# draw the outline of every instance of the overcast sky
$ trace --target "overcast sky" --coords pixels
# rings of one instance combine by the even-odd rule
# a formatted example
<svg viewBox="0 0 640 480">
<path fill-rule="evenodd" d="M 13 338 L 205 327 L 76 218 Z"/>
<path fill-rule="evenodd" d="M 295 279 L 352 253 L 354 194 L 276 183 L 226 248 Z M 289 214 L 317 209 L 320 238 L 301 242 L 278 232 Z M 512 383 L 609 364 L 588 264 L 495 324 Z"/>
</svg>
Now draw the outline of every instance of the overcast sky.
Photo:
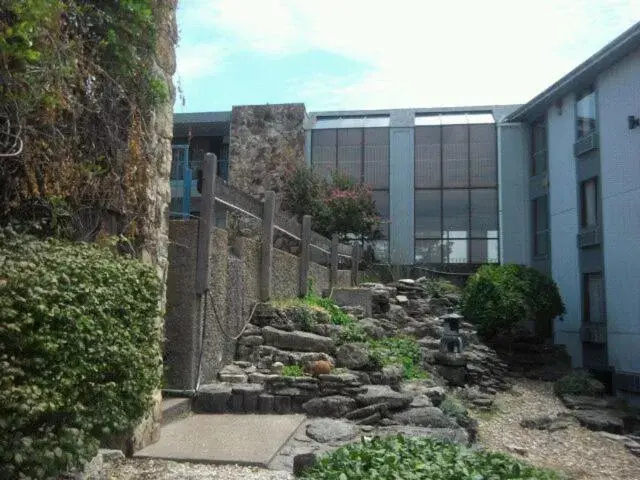
<svg viewBox="0 0 640 480">
<path fill-rule="evenodd" d="M 176 112 L 230 110 L 232 105 L 273 103 L 304 102 L 309 112 L 320 110 L 449 106 L 524 103 L 597 51 L 640 19 L 640 0 L 252 0 L 179 0 L 178 20 L 180 39 L 177 52 L 178 70 L 176 76 L 186 103 L 176 102 Z"/>
</svg>

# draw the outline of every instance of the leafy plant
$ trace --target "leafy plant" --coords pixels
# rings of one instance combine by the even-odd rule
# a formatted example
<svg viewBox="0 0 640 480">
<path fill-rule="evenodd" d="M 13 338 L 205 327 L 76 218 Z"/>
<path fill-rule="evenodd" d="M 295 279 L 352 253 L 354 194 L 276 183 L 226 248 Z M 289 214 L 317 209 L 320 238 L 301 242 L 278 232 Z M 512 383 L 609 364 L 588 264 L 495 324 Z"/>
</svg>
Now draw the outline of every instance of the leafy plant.
<svg viewBox="0 0 640 480">
<path fill-rule="evenodd" d="M 593 378 L 586 372 L 579 371 L 572 372 L 556 381 L 554 385 L 554 392 L 559 396 L 569 395 L 592 396 L 602 396 L 605 392 L 605 386 L 599 381 Z"/>
<path fill-rule="evenodd" d="M 552 279 L 532 268 L 513 264 L 505 265 L 486 265 L 480 268 L 477 273 L 470 278 L 463 292 L 462 314 L 469 320 L 475 323 L 480 334 L 489 338 L 501 333 L 507 332 L 523 321 L 533 321 L 540 336 L 549 336 L 552 319 L 566 311 L 556 284 Z"/>
<path fill-rule="evenodd" d="M 311 215 L 313 229 L 319 233 L 328 237 L 337 234 L 342 238 L 374 239 L 379 233 L 380 218 L 373 200 L 370 187 L 361 183 L 354 182 L 339 172 L 335 172 L 330 181 L 321 176 L 310 167 L 302 164 L 291 172 L 286 182 L 284 204 L 285 208 L 295 214 L 301 220 L 303 215 Z"/>
<path fill-rule="evenodd" d="M 299 377 L 304 375 L 304 372 L 301 366 L 297 365 L 285 365 L 282 370 L 282 374 L 283 376 L 294 377 Z"/>
<path fill-rule="evenodd" d="M 370 338 L 362 327 L 358 323 L 352 322 L 343 326 L 343 328 L 340 333 L 340 337 L 339 339 L 341 343 L 357 343 L 366 342 L 370 340 Z"/>
<path fill-rule="evenodd" d="M 307 304 L 301 304 L 295 305 L 287 309 L 287 314 L 292 320 L 297 329 L 304 331 L 311 332 L 316 323 L 315 318 L 315 313 Z"/>
<path fill-rule="evenodd" d="M 314 295 L 310 295 L 305 298 L 305 303 L 322 308 L 330 314 L 331 318 L 331 323 L 335 325 L 348 325 L 353 323 L 353 318 L 346 314 L 332 299 L 321 297 Z"/>
<path fill-rule="evenodd" d="M 458 480 L 462 479 L 477 480 L 558 480 L 564 477 L 553 471 L 537 468 L 502 453 L 479 451 L 471 451 L 459 445 L 441 442 L 426 437 L 406 437 L 399 435 L 394 437 L 363 439 L 360 443 L 344 446 L 322 457 L 316 465 L 302 475 L 302 478 L 318 480 L 367 480 L 371 479 L 390 480 Z"/>
<path fill-rule="evenodd" d="M 427 374 L 422 368 L 421 364 L 422 360 L 422 356 L 419 345 L 414 338 L 407 336 L 397 336 L 393 337 L 388 337 L 378 340 L 370 340 L 368 343 L 371 362 L 374 365 L 380 367 L 391 365 L 401 365 L 403 369 L 405 378 L 412 379 L 426 378 Z"/>
<path fill-rule="evenodd" d="M 161 362 L 158 301 L 160 289 L 154 269 L 137 261 L 119 256 L 111 249 L 94 244 L 70 243 L 51 239 L 44 241 L 16 235 L 8 228 L 0 231 L 0 379 L 0 478 L 50 478 L 89 459 L 96 453 L 99 441 L 114 434 L 129 433 L 149 408 L 153 391 L 160 386 Z"/>
</svg>

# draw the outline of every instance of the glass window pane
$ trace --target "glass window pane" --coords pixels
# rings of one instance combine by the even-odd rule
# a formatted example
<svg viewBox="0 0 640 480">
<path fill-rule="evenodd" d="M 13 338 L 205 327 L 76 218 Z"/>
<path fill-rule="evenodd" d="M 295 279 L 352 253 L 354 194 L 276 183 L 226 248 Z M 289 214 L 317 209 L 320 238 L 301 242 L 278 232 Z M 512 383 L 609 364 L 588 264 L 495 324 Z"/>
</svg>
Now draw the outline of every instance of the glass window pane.
<svg viewBox="0 0 640 480">
<path fill-rule="evenodd" d="M 440 118 L 442 125 L 464 125 L 468 124 L 468 118 L 467 114 L 442 114 Z"/>
<path fill-rule="evenodd" d="M 386 263 L 389 259 L 389 244 L 388 240 L 374 240 L 369 243 L 373 250 L 374 256 L 375 257 L 374 261 Z"/>
<path fill-rule="evenodd" d="M 471 186 L 476 187 L 491 187 L 497 185 L 497 163 L 496 132 L 495 125 L 472 125 L 469 127 L 470 153 L 470 174 Z"/>
<path fill-rule="evenodd" d="M 435 240 L 415 240 L 415 261 L 417 264 L 442 263 L 442 243 L 440 239 Z"/>
<path fill-rule="evenodd" d="M 468 237 L 469 223 L 469 190 L 443 190 L 443 230 L 445 233 L 445 237 L 454 238 L 452 237 L 464 238 Z"/>
<path fill-rule="evenodd" d="M 414 121 L 415 126 L 441 126 L 440 114 L 416 114 Z"/>
<path fill-rule="evenodd" d="M 495 119 L 493 114 L 489 113 L 469 113 L 467 117 L 468 124 L 495 124 Z"/>
<path fill-rule="evenodd" d="M 597 186 L 596 179 L 591 179 L 582 183 L 582 227 L 592 227 L 597 225 Z"/>
<path fill-rule="evenodd" d="M 341 129 L 337 131 L 338 139 L 338 148 L 337 152 L 338 160 L 338 170 L 353 180 L 358 182 L 361 181 L 361 172 L 363 148 L 362 144 L 363 138 L 363 129 Z"/>
<path fill-rule="evenodd" d="M 587 322 L 594 323 L 601 323 L 605 321 L 604 312 L 604 288 L 602 274 L 588 274 L 586 277 Z"/>
<path fill-rule="evenodd" d="M 498 263 L 498 239 L 471 239 L 471 263 Z"/>
<path fill-rule="evenodd" d="M 415 127 L 415 188 L 436 188 L 441 186 L 441 163 L 440 159 L 441 153 L 440 137 L 441 133 L 440 127 Z"/>
<path fill-rule="evenodd" d="M 328 177 L 336 166 L 336 144 L 337 134 L 335 129 L 325 130 L 312 131 L 312 143 L 311 162 L 313 167 L 321 174 Z"/>
<path fill-rule="evenodd" d="M 363 127 L 389 127 L 390 123 L 390 117 L 387 115 L 380 115 L 378 116 L 365 117 L 363 121 Z"/>
<path fill-rule="evenodd" d="M 441 237 L 441 194 L 440 190 L 416 190 L 415 195 L 415 237 L 419 238 L 432 237 Z"/>
<path fill-rule="evenodd" d="M 377 191 L 373 190 L 372 193 L 372 198 L 374 202 L 379 215 L 380 215 L 382 222 L 380 227 L 380 231 L 383 237 L 384 238 L 388 238 L 389 232 L 389 216 L 390 212 L 389 201 L 389 191 Z"/>
<path fill-rule="evenodd" d="M 443 241 L 443 250 L 445 263 L 468 263 L 468 239 L 444 239 Z"/>
<path fill-rule="evenodd" d="M 596 130 L 596 95 L 594 91 L 591 90 L 578 97 L 576 106 L 577 124 L 577 138 L 580 138 L 589 134 Z"/>
<path fill-rule="evenodd" d="M 548 214 L 547 195 L 539 197 L 534 200 L 535 215 L 535 231 L 541 231 L 549 229 L 548 220 Z"/>
<path fill-rule="evenodd" d="M 389 130 L 386 128 L 368 128 L 364 130 L 364 182 L 368 184 L 373 188 L 389 188 Z"/>
<path fill-rule="evenodd" d="M 471 237 L 492 237 L 497 236 L 498 224 L 498 197 L 496 189 L 475 189 L 470 191 L 471 195 Z"/>
<path fill-rule="evenodd" d="M 468 186 L 469 167 L 468 134 L 468 126 L 454 125 L 456 126 L 443 126 L 442 136 L 443 140 L 443 182 L 445 187 L 464 187 Z"/>
<path fill-rule="evenodd" d="M 535 232 L 534 252 L 534 256 L 543 256 L 548 255 L 548 231 Z"/>
</svg>

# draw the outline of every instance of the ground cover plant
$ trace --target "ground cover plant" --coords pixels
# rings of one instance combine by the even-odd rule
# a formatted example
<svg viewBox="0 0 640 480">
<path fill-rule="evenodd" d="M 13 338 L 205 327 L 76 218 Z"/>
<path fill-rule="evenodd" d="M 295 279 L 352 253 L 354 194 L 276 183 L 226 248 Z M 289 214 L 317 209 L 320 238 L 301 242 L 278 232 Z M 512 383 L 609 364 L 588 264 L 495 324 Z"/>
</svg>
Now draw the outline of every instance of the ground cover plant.
<svg viewBox="0 0 640 480">
<path fill-rule="evenodd" d="M 440 442 L 429 438 L 395 436 L 397 437 L 376 438 L 345 446 L 325 456 L 311 469 L 304 473 L 303 478 L 318 480 L 362 480 L 366 479 L 395 480 L 557 480 L 564 478 L 559 474 L 549 470 L 539 469 L 500 452 L 471 451 L 458 445 Z"/>
</svg>

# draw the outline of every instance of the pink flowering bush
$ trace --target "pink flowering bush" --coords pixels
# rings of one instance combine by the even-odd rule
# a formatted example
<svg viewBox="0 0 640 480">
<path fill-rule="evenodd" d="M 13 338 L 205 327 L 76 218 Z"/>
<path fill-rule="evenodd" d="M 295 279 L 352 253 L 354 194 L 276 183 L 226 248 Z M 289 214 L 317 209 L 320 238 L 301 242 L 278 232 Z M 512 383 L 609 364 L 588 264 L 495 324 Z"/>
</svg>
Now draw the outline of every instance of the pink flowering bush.
<svg viewBox="0 0 640 480">
<path fill-rule="evenodd" d="M 328 237 L 337 234 L 343 239 L 350 237 L 361 239 L 372 239 L 379 235 L 380 217 L 377 211 L 368 185 L 353 182 L 348 177 L 336 172 L 330 182 L 322 177 L 310 168 L 306 166 L 300 166 L 289 174 L 285 188 L 284 206 L 301 220 L 303 215 L 308 214 L 312 216 L 312 226 L 315 231 Z"/>
</svg>

